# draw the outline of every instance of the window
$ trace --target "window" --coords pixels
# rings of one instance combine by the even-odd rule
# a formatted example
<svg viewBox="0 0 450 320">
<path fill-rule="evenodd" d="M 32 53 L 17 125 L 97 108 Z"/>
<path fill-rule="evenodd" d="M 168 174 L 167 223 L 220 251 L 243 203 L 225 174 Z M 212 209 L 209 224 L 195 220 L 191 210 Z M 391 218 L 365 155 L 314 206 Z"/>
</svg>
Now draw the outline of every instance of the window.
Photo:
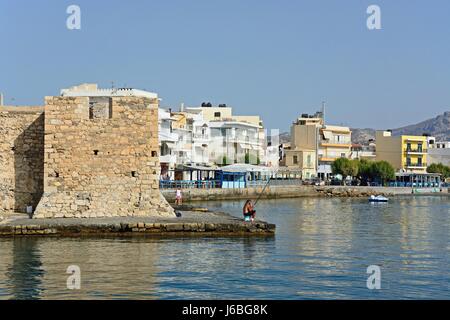
<svg viewBox="0 0 450 320">
<path fill-rule="evenodd" d="M 214 117 L 219 118 L 221 117 L 221 112 L 215 112 L 214 115 Z"/>
<path fill-rule="evenodd" d="M 418 144 L 418 152 L 422 152 L 422 144 Z"/>
<path fill-rule="evenodd" d="M 308 167 L 311 166 L 311 155 L 308 155 L 307 158 L 307 165 Z"/>
<path fill-rule="evenodd" d="M 296 156 L 293 156 L 293 164 L 298 164 L 298 156 L 294 155 Z"/>
<path fill-rule="evenodd" d="M 89 100 L 89 119 L 111 119 L 112 117 L 112 98 L 106 97 L 90 97 Z"/>
<path fill-rule="evenodd" d="M 406 164 L 407 166 L 411 166 L 411 159 L 412 158 L 408 157 L 406 159 Z"/>
<path fill-rule="evenodd" d="M 407 149 L 406 147 L 407 151 L 411 151 L 411 143 L 407 143 Z"/>
<path fill-rule="evenodd" d="M 422 166 L 422 159 L 420 156 L 417 160 L 417 162 L 418 166 Z"/>
<path fill-rule="evenodd" d="M 345 153 L 341 153 L 341 158 L 345 158 L 346 156 L 346 154 Z"/>
</svg>

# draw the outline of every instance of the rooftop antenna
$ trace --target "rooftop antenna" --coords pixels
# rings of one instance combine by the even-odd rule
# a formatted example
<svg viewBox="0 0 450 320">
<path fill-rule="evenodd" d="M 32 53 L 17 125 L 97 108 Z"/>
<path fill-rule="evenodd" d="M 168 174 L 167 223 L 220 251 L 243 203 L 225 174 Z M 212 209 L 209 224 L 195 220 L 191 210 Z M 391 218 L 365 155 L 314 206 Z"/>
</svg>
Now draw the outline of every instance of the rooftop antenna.
<svg viewBox="0 0 450 320">
<path fill-rule="evenodd" d="M 321 110 L 323 122 L 325 125 L 325 101 L 322 101 L 322 105 Z"/>
</svg>

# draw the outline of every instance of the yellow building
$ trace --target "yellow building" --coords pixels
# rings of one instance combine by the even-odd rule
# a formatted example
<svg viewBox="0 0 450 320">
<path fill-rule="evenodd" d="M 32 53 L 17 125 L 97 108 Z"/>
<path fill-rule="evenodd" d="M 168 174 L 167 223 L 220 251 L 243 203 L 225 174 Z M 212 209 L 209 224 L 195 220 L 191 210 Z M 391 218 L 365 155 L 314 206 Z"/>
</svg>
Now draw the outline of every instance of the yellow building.
<svg viewBox="0 0 450 320">
<path fill-rule="evenodd" d="M 427 163 L 427 136 L 411 136 L 407 135 L 397 136 L 392 136 L 392 131 L 376 131 L 376 160 L 380 161 L 383 160 L 389 162 L 394 167 L 396 171 L 426 173 Z"/>
</svg>

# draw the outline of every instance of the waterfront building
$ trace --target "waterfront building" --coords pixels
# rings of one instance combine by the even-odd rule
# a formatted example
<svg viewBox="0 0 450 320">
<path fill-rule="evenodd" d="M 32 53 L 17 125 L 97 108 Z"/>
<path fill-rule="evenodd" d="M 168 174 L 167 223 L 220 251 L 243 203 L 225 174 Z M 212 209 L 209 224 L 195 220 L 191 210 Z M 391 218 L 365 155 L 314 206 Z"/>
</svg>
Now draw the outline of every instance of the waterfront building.
<svg viewBox="0 0 450 320">
<path fill-rule="evenodd" d="M 202 113 L 178 112 L 174 112 L 170 110 L 160 109 L 159 136 L 161 151 L 160 161 L 161 165 L 161 179 L 166 180 L 183 180 L 190 179 L 190 172 L 181 169 L 185 166 L 210 166 L 208 150 L 210 132 L 208 123 L 203 118 Z"/>
<path fill-rule="evenodd" d="M 226 165 L 236 163 L 243 163 L 260 164 L 261 160 L 261 154 L 263 151 L 263 145 L 259 138 L 259 126 L 250 123 L 231 120 L 218 120 L 209 122 L 211 134 L 210 158 L 218 165 Z"/>
<path fill-rule="evenodd" d="M 160 155 L 161 178 L 167 180 L 174 180 L 174 172 L 177 162 L 177 154 L 175 148 L 175 146 L 178 141 L 178 134 L 174 132 L 172 128 L 172 123 L 175 119 L 171 117 L 171 112 L 167 110 L 160 108 L 158 114 L 159 137 Z"/>
<path fill-rule="evenodd" d="M 318 156 L 318 176 L 323 180 L 328 180 L 332 172 L 331 165 L 337 158 L 351 158 L 351 148 L 352 144 L 351 139 L 351 132 L 350 127 L 329 125 L 324 125 L 320 130 Z"/>
<path fill-rule="evenodd" d="M 299 168 L 302 172 L 302 179 L 308 179 L 318 177 L 324 180 L 329 179 L 332 172 L 331 167 L 332 162 L 341 157 L 351 158 L 351 131 L 348 127 L 327 125 L 324 122 L 323 112 L 317 112 L 313 115 L 303 114 L 295 121 L 291 127 L 291 144 L 290 149 L 285 150 L 286 156 L 285 165 L 290 168 Z"/>
<path fill-rule="evenodd" d="M 204 103 L 199 107 L 190 107 L 184 108 L 185 112 L 192 114 L 201 114 L 204 122 L 200 128 L 201 132 L 208 132 L 209 135 L 199 134 L 198 139 L 202 140 L 205 137 L 209 137 L 208 154 L 209 161 L 217 165 L 225 165 L 235 163 L 267 164 L 265 144 L 265 132 L 261 118 L 258 116 L 251 116 L 233 115 L 232 108 L 223 104 L 217 106 L 213 106 L 209 103 Z"/>
<path fill-rule="evenodd" d="M 284 149 L 285 157 L 283 163 L 286 167 L 299 169 L 302 173 L 302 179 L 309 179 L 317 176 L 318 164 L 319 137 L 320 131 L 324 124 L 322 113 L 318 112 L 313 115 L 303 114 L 291 125 L 291 139 L 290 146 Z"/>
<path fill-rule="evenodd" d="M 434 143 L 430 144 L 429 143 L 428 156 L 428 165 L 441 163 L 447 166 L 450 166 L 450 141 L 434 141 Z"/>
<path fill-rule="evenodd" d="M 392 136 L 392 131 L 376 131 L 376 160 L 379 161 L 383 160 L 388 162 L 393 166 L 396 171 L 403 172 L 426 173 L 428 148 L 427 147 L 427 136 L 414 136 L 410 135 Z"/>
</svg>

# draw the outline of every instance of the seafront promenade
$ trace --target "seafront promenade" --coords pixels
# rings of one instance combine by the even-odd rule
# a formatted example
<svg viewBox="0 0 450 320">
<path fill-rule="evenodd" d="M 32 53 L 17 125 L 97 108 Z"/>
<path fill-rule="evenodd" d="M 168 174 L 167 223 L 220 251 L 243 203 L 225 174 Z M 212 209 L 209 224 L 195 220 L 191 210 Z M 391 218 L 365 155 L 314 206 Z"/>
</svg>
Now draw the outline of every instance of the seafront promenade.
<svg viewBox="0 0 450 320">
<path fill-rule="evenodd" d="M 288 185 L 284 186 L 276 185 L 274 186 L 268 185 L 263 192 L 264 186 L 241 188 L 219 189 L 202 189 L 196 188 L 182 189 L 184 201 L 200 201 L 223 200 L 250 199 L 254 199 L 260 197 L 264 199 L 289 198 L 306 197 L 367 197 L 371 195 L 378 195 L 391 196 L 428 194 L 450 196 L 447 188 L 442 189 L 436 188 L 421 188 L 399 187 L 378 187 L 356 186 L 322 186 L 300 185 Z M 175 202 L 175 190 L 165 189 L 160 191 L 168 202 Z"/>
</svg>

